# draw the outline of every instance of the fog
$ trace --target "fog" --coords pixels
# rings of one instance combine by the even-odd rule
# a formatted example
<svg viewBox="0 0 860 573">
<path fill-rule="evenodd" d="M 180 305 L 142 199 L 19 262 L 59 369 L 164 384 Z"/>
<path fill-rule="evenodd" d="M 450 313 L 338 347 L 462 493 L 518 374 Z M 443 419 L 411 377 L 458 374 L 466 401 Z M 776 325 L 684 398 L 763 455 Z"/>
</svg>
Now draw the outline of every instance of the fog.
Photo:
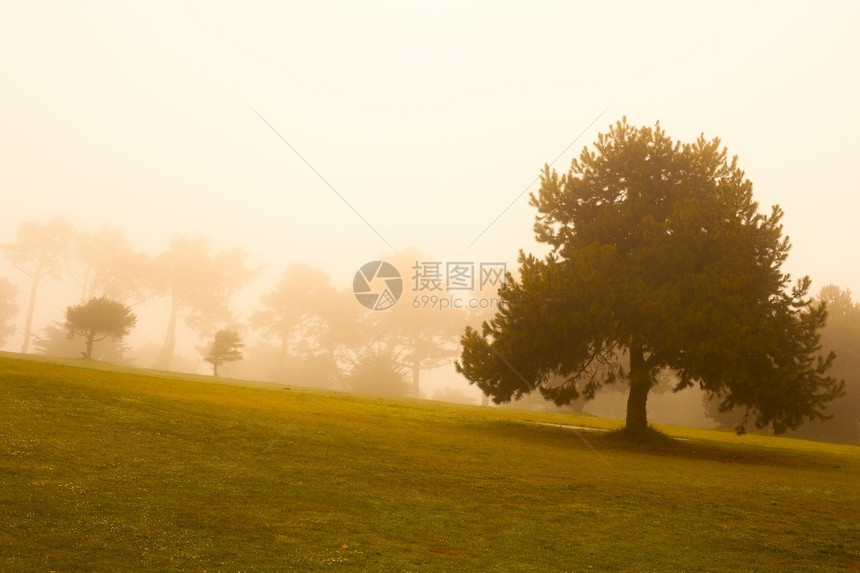
<svg viewBox="0 0 860 573">
<path fill-rule="evenodd" d="M 490 2 L 414 5 L 394 2 L 270 4 L 97 2 L 80 5 L 7 1 L 0 10 L 0 62 L 4 87 L 0 92 L 0 243 L 14 243 L 22 223 L 63 218 L 85 233 L 115 226 L 135 253 L 157 259 L 177 236 L 208 239 L 209 256 L 241 249 L 248 274 L 229 288 L 229 307 L 201 331 L 178 320 L 173 369 L 206 372 L 198 349 L 216 323 L 240 328 L 249 348 L 265 340 L 251 319 L 293 264 L 320 270 L 367 325 L 348 352 L 353 359 L 386 328 L 385 319 L 426 293 L 414 288 L 410 261 L 490 265 L 502 263 L 514 271 L 518 249 L 543 253 L 534 240 L 528 194 L 545 162 L 561 170 L 609 124 L 626 115 L 632 124 L 659 124 L 676 140 L 718 136 L 745 169 L 763 210 L 780 203 L 793 248 L 786 267 L 794 276 L 811 275 L 815 291 L 830 283 L 860 294 L 856 223 L 860 205 L 855 168 L 860 151 L 860 37 L 860 6 L 850 1 L 810 5 L 722 3 L 718 11 L 679 3 L 577 6 L 565 3 L 502 4 Z M 399 259 L 405 292 L 394 309 L 368 312 L 352 295 L 356 273 L 367 261 Z M 140 353 L 147 346 L 162 348 L 169 319 L 169 297 L 151 292 L 141 297 L 126 293 L 140 319 L 128 342 L 144 367 L 157 361 Z M 82 300 L 80 278 L 64 266 L 61 279 L 41 284 L 32 324 L 35 335 L 63 317 L 66 307 Z M 451 387 L 474 399 L 477 392 L 454 374 L 447 354 L 422 366 L 423 394 Z M 1 257 L 0 275 L 18 287 L 15 331 L 1 348 L 17 352 L 23 345 L 30 282 Z M 478 317 L 448 309 L 436 315 Z"/>
</svg>

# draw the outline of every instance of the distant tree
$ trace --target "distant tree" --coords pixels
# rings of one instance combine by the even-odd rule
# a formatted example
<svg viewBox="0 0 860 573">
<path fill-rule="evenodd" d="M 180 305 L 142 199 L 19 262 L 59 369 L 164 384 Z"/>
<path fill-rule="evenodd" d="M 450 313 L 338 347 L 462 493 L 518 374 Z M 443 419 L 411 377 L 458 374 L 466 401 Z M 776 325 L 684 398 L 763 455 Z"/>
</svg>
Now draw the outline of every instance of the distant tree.
<svg viewBox="0 0 860 573">
<path fill-rule="evenodd" d="M 34 334 L 32 346 L 37 353 L 47 356 L 66 358 L 74 358 L 82 356 L 80 339 L 75 336 L 69 337 L 67 328 L 63 322 L 56 321 L 42 329 L 38 334 Z M 108 337 L 93 347 L 93 356 L 98 360 L 118 364 L 131 364 L 130 348 L 123 339 L 117 339 Z"/>
<path fill-rule="evenodd" d="M 760 214 L 752 196 L 752 184 L 716 140 L 700 138 L 692 144 L 675 143 L 659 128 L 634 128 L 622 120 L 598 137 L 593 150 L 586 148 L 563 176 L 545 166 L 539 193 L 531 199 L 537 209 L 536 238 L 553 249 L 544 259 L 520 253 L 519 281 L 510 276 L 497 314 L 479 330 L 466 328 L 458 370 L 500 404 L 537 389 L 562 405 L 618 379 L 628 383 L 626 430 L 635 434 L 647 432 L 646 400 L 659 372 L 669 369 L 678 376 L 677 390 L 696 384 L 721 400 L 721 408 L 746 410 L 738 431 L 743 431 L 749 421 L 778 433 L 826 416 L 825 406 L 842 392 L 843 384 L 828 374 L 834 355 L 821 353 L 820 333 L 827 316 L 825 306 L 809 297 L 810 280 L 805 278 L 789 289 L 789 276 L 780 270 L 790 248 L 779 223 L 783 212 L 776 205 L 769 215 Z M 566 382 L 551 388 L 546 384 L 558 375 Z M 623 355 L 628 369 L 619 368 L 613 357 Z"/>
<path fill-rule="evenodd" d="M 284 271 L 274 289 L 261 297 L 262 308 L 251 315 L 250 322 L 267 339 L 277 343 L 279 349 L 276 368 L 278 379 L 301 385 L 319 385 L 329 382 L 336 373 L 338 363 L 347 364 L 353 357 L 352 351 L 363 342 L 359 309 L 350 293 L 332 286 L 328 275 L 322 270 L 295 263 Z"/>
<path fill-rule="evenodd" d="M 8 323 L 17 315 L 18 309 L 16 302 L 17 294 L 17 290 L 13 284 L 4 278 L 0 278 L 0 347 L 10 335 L 14 333 L 14 326 Z"/>
<path fill-rule="evenodd" d="M 85 339 L 86 347 L 83 356 L 87 359 L 91 358 L 94 343 L 110 337 L 119 340 L 131 332 L 136 323 L 137 317 L 127 305 L 102 297 L 92 299 L 84 305 L 69 306 L 66 312 L 66 327 L 69 337 L 77 335 L 81 336 Z"/>
<path fill-rule="evenodd" d="M 148 278 L 153 292 L 166 296 L 169 302 L 169 317 L 163 347 L 155 367 L 169 369 L 175 349 L 177 319 L 182 318 L 189 327 L 200 332 L 212 331 L 215 324 L 229 322 L 232 318 L 229 308 L 229 298 L 234 292 L 257 276 L 259 269 L 246 268 L 246 254 L 243 249 L 238 249 L 210 254 L 210 241 L 204 237 L 190 239 L 180 234 L 173 238 L 167 251 L 155 257 L 151 266 L 152 274 Z"/>
<path fill-rule="evenodd" d="M 435 310 L 410 308 L 410 301 L 403 301 L 402 305 L 396 305 L 391 314 L 395 327 L 391 333 L 393 344 L 400 349 L 402 364 L 408 368 L 410 375 L 412 396 L 416 397 L 420 396 L 420 375 L 422 371 L 452 364 L 457 354 L 457 339 L 465 324 L 465 311 L 458 309 Z"/>
<path fill-rule="evenodd" d="M 219 369 L 224 363 L 242 360 L 241 350 L 244 346 L 238 333 L 234 331 L 221 329 L 215 334 L 212 342 L 206 350 L 204 360 L 212 364 L 213 368 L 213 376 L 217 377 L 219 374 Z"/>
<path fill-rule="evenodd" d="M 52 278 L 58 280 L 64 267 L 70 256 L 71 246 L 76 234 L 74 226 L 66 220 L 56 219 L 43 224 L 35 221 L 24 222 L 19 228 L 16 242 L 1 245 L 12 267 L 21 272 L 31 280 L 22 351 L 25 355 L 28 351 L 38 290 L 45 281 Z"/>
<path fill-rule="evenodd" d="M 120 228 L 105 226 L 94 233 L 79 231 L 74 242 L 74 258 L 76 263 L 70 273 L 81 288 L 81 300 L 85 301 L 98 296 L 105 296 L 113 300 L 136 303 L 146 298 L 146 280 L 150 272 L 149 266 L 151 262 L 147 254 L 135 252 Z"/>
<path fill-rule="evenodd" d="M 399 365 L 398 361 L 390 349 L 375 347 L 368 351 L 357 360 L 347 372 L 343 379 L 344 386 L 349 390 L 356 392 L 378 394 L 390 396 L 407 396 L 410 392 L 410 385 L 407 379 L 407 374 Z"/>
<path fill-rule="evenodd" d="M 467 308 L 441 308 L 441 299 L 445 298 L 446 303 L 450 302 L 449 296 L 456 293 L 447 291 L 442 284 L 439 291 L 434 288 L 424 290 L 415 288 L 414 282 L 420 282 L 426 277 L 421 268 L 426 264 L 444 274 L 444 263 L 436 263 L 412 246 L 398 253 L 389 260 L 399 271 L 405 284 L 403 298 L 386 311 L 367 311 L 363 320 L 369 324 L 369 331 L 378 332 L 388 325 L 392 325 L 391 330 L 386 334 L 387 344 L 394 349 L 402 364 L 410 372 L 412 397 L 420 396 L 420 372 L 452 363 L 458 352 L 458 340 L 470 314 Z M 465 296 L 474 296 L 475 291 L 466 291 Z"/>
<path fill-rule="evenodd" d="M 299 264 L 294 264 L 282 273 L 280 280 L 272 291 L 261 296 L 262 308 L 251 315 L 251 323 L 267 338 L 278 342 L 284 357 L 292 353 L 308 354 L 313 350 L 322 350 L 326 345 L 323 340 L 327 333 L 326 308 L 336 295 L 336 289 L 331 285 L 328 275 L 322 270 Z"/>
<path fill-rule="evenodd" d="M 832 369 L 833 375 L 845 379 L 845 394 L 828 405 L 828 412 L 833 415 L 831 419 L 807 425 L 798 429 L 795 435 L 819 439 L 834 440 L 856 444 L 860 442 L 860 303 L 854 302 L 850 291 L 831 284 L 822 288 L 818 298 L 827 305 L 828 315 L 828 322 L 822 333 L 822 344 L 835 352 L 836 358 Z"/>
</svg>

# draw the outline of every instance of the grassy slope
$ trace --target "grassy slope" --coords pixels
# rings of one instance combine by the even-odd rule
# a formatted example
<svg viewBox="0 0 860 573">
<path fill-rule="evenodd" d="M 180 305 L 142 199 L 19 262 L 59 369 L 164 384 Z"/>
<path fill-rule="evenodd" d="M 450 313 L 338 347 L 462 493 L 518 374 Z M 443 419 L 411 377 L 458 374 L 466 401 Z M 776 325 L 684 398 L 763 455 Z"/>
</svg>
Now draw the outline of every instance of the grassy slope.
<svg viewBox="0 0 860 573">
<path fill-rule="evenodd" d="M 249 570 L 253 569 L 456 570 L 806 570 L 860 569 L 860 447 L 672 428 L 665 431 L 690 439 L 649 452 L 633 449 L 602 433 L 584 432 L 597 456 L 571 430 L 524 421 L 613 426 L 613 421 L 406 400 L 384 400 L 308 390 L 247 387 L 106 368 L 92 369 L 15 359 L 0 355 L 0 570 L 124 570 L 133 569 Z"/>
</svg>

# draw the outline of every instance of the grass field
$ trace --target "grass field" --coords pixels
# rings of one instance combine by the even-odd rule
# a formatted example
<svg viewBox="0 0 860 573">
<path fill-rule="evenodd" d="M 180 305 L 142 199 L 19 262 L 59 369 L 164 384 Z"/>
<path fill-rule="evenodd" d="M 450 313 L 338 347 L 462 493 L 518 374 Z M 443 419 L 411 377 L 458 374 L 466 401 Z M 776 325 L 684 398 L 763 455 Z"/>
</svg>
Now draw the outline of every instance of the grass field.
<svg viewBox="0 0 860 573">
<path fill-rule="evenodd" d="M 593 450 L 563 423 L 614 429 L 619 422 L 592 418 L 452 405 L 426 401 L 380 399 L 303 389 L 215 383 L 203 377 L 176 377 L 129 370 L 24 360 L 0 353 L 0 571 L 134 570 L 613 571 L 805 571 L 860 570 L 860 449 L 856 447 L 680 428 L 661 428 L 682 441 L 646 448 L 630 445 L 605 432 L 582 431 Z"/>
</svg>

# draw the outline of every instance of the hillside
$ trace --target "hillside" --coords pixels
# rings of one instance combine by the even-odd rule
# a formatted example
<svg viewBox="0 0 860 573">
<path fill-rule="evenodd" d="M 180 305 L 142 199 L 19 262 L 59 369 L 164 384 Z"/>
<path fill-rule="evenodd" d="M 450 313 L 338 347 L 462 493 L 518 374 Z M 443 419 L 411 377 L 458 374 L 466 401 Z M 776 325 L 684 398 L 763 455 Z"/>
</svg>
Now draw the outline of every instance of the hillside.
<svg viewBox="0 0 860 573">
<path fill-rule="evenodd" d="M 662 428 L 678 441 L 648 450 L 631 446 L 598 429 L 616 427 L 617 422 L 584 417 L 454 405 L 426 401 L 381 399 L 299 388 L 219 383 L 204 377 L 167 375 L 77 362 L 59 364 L 0 354 L 0 570 L 367 570 L 386 571 L 493 570 L 497 571 L 806 570 L 860 569 L 860 451 L 859 447 L 679 428 Z M 596 431 L 563 429 L 562 424 L 594 427 Z"/>
</svg>

